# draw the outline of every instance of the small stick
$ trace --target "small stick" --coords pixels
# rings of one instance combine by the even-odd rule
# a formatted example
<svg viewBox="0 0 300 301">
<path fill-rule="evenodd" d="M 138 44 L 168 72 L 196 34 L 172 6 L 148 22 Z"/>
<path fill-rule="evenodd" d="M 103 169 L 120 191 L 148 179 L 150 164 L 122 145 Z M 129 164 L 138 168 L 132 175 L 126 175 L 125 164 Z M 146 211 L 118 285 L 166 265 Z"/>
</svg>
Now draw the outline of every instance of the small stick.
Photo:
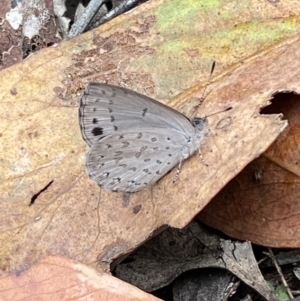
<svg viewBox="0 0 300 301">
<path fill-rule="evenodd" d="M 272 261 L 276 268 L 278 273 L 280 276 L 282 282 L 285 287 L 290 298 L 293 299 L 294 297 L 285 279 L 281 269 L 280 265 L 279 265 L 275 255 L 274 254 L 271 248 L 268 248 L 269 252 L 269 255 Z"/>
<path fill-rule="evenodd" d="M 68 35 L 68 39 L 76 36 L 82 33 L 87 27 L 93 18 L 99 10 L 104 3 L 108 1 L 106 0 L 91 0 L 90 2 L 85 9 L 83 13 L 80 17 L 73 25 Z"/>
<path fill-rule="evenodd" d="M 110 20 L 115 17 L 121 14 L 126 12 L 136 6 L 141 2 L 144 2 L 140 0 L 128 0 L 125 2 L 123 1 L 117 4 L 117 6 L 112 8 L 112 9 L 99 20 L 95 20 L 95 18 L 89 23 L 87 29 L 89 30 L 93 28 L 95 28 Z"/>
</svg>

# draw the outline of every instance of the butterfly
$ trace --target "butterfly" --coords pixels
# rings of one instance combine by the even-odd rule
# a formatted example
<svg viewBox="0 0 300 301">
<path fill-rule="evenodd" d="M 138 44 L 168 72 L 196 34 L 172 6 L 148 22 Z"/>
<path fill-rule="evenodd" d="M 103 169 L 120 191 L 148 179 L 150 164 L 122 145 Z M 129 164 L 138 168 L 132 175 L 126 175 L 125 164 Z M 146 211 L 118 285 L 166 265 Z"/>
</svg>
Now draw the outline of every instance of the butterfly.
<svg viewBox="0 0 300 301">
<path fill-rule="evenodd" d="M 112 191 L 121 192 L 136 192 L 147 186 L 155 183 L 176 166 L 181 166 L 182 162 L 193 154 L 200 147 L 200 143 L 205 136 L 207 123 L 206 118 L 196 117 L 190 120 L 185 115 L 151 98 L 125 88 L 102 83 L 89 83 L 81 97 L 79 109 L 79 121 L 82 137 L 90 148 L 86 155 L 86 170 L 90 178 L 94 180 L 99 186 Z"/>
</svg>

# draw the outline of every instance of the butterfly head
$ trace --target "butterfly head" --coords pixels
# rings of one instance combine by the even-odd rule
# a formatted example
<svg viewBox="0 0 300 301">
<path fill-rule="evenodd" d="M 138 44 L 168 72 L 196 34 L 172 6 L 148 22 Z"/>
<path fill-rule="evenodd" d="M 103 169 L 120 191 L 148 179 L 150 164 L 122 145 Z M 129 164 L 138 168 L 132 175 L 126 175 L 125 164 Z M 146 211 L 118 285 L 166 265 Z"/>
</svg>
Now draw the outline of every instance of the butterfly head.
<svg viewBox="0 0 300 301">
<path fill-rule="evenodd" d="M 215 112 L 211 114 L 207 115 L 204 117 L 195 117 L 191 119 L 191 122 L 194 127 L 199 131 L 201 131 L 205 130 L 206 127 L 208 122 L 207 119 L 209 117 L 218 114 L 222 112 L 228 111 L 232 109 L 232 107 L 229 107 L 221 111 Z"/>
<path fill-rule="evenodd" d="M 194 117 L 191 121 L 192 125 L 196 128 L 197 128 L 198 131 L 203 131 L 205 128 L 207 124 L 207 117 L 202 118 L 200 117 Z"/>
</svg>

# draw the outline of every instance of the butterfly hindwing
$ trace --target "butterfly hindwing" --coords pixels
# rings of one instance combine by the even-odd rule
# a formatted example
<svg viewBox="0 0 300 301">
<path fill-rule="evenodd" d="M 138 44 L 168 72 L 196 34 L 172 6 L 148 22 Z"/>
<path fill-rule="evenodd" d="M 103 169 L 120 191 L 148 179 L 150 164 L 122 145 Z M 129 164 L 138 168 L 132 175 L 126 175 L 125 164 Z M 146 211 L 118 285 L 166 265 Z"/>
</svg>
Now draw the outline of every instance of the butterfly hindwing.
<svg viewBox="0 0 300 301">
<path fill-rule="evenodd" d="M 155 100 L 143 95 L 127 89 L 106 84 L 96 83 L 90 83 L 86 88 L 81 98 L 79 113 L 79 121 L 83 138 L 90 147 L 96 142 L 106 136 L 113 135 L 126 131 L 137 129 L 144 129 L 152 127 L 158 129 L 176 129 L 180 132 L 187 133 L 193 131 L 193 127 L 188 119 L 183 115 L 177 111 Z"/>
<path fill-rule="evenodd" d="M 168 130 L 163 130 L 156 132 L 150 130 L 148 131 L 125 132 L 108 136 L 95 143 L 87 154 L 86 168 L 89 176 L 101 186 L 109 190 L 118 191 L 135 192 L 140 190 L 147 185 L 155 183 L 170 170 L 179 163 L 182 158 L 182 152 L 185 147 L 186 141 L 186 137 L 182 135 L 172 136 L 172 131 Z"/>
</svg>

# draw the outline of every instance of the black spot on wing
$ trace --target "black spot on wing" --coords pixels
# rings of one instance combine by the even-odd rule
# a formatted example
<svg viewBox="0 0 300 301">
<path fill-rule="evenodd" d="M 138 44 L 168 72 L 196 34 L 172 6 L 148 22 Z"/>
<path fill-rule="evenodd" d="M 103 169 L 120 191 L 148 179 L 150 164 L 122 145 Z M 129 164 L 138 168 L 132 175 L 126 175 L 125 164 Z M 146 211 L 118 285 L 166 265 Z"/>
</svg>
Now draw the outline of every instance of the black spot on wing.
<svg viewBox="0 0 300 301">
<path fill-rule="evenodd" d="M 103 135 L 103 128 L 99 127 L 96 127 L 92 129 L 91 133 L 95 136 Z"/>
<path fill-rule="evenodd" d="M 143 109 L 142 117 L 143 116 L 144 118 L 148 109 L 147 108 Z"/>
<path fill-rule="evenodd" d="M 93 124 L 97 124 L 98 123 L 98 119 L 97 118 L 93 118 L 92 122 Z"/>
<path fill-rule="evenodd" d="M 157 138 L 153 137 L 151 139 L 152 143 L 153 142 L 157 141 Z"/>
<path fill-rule="evenodd" d="M 117 131 L 118 129 L 118 127 L 116 126 L 114 126 L 114 130 Z"/>
<path fill-rule="evenodd" d="M 111 122 L 114 122 L 115 119 L 114 116 L 110 116 Z"/>
</svg>

